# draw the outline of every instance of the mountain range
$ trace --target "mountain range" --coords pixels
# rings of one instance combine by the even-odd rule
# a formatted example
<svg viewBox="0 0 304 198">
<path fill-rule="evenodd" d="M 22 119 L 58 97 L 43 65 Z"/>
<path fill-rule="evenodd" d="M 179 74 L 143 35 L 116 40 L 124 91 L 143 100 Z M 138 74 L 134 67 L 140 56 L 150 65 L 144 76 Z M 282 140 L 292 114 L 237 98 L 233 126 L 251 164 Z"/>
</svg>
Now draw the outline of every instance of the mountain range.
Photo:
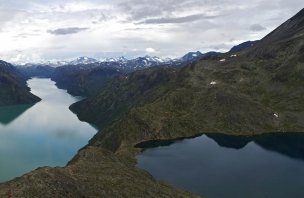
<svg viewBox="0 0 304 198">
<path fill-rule="evenodd" d="M 199 60 L 200 59 L 218 55 L 223 53 L 211 51 L 206 53 L 202 53 L 199 51 L 196 52 L 190 52 L 186 54 L 180 58 L 170 59 L 172 58 L 162 58 L 155 56 L 149 56 L 139 57 L 132 59 L 128 59 L 122 56 L 117 58 L 109 58 L 100 60 L 93 58 L 85 56 L 81 57 L 71 60 L 52 61 L 48 61 L 37 63 L 28 63 L 21 65 L 15 65 L 19 67 L 46 66 L 56 67 L 70 65 L 105 65 L 110 66 L 128 71 L 133 71 L 150 67 L 154 66 L 165 65 L 179 65 Z M 233 47 L 229 52 L 237 52 L 242 50 L 253 46 L 257 41 L 247 41 L 243 43 Z"/>
</svg>

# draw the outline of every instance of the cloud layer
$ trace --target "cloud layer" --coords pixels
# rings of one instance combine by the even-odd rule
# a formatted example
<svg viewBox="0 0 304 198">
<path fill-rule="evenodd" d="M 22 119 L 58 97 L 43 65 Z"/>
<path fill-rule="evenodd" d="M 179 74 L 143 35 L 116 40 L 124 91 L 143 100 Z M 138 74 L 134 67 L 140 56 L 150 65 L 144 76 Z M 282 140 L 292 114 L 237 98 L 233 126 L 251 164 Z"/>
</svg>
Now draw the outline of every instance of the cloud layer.
<svg viewBox="0 0 304 198">
<path fill-rule="evenodd" d="M 291 0 L 287 2 L 282 0 L 270 0 L 266 1 L 254 0 L 249 2 L 238 0 L 124 0 L 64 0 L 54 0 L 50 1 L 44 0 L 22 0 L 8 1 L 0 0 L 0 41 L 1 45 L 0 58 L 12 62 L 34 62 L 52 59 L 67 59 L 85 55 L 100 58 L 105 58 L 113 56 L 125 56 L 130 58 L 147 54 L 162 56 L 178 57 L 189 51 L 227 50 L 232 46 L 242 41 L 260 39 L 276 27 L 299 11 L 304 5 L 303 0 Z"/>
</svg>

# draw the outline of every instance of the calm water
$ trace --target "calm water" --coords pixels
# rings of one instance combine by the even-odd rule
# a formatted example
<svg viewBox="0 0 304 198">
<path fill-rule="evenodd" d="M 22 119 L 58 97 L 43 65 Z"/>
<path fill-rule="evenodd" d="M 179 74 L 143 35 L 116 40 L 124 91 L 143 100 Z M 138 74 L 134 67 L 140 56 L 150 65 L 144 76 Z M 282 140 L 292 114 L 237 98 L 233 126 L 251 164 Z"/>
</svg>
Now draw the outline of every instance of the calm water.
<svg viewBox="0 0 304 198">
<path fill-rule="evenodd" d="M 72 103 L 76 103 L 79 99 L 68 94 L 65 90 L 61 90 L 56 87 L 54 82 L 49 79 L 39 79 L 35 78 L 27 81 L 32 93 L 40 97 L 42 101 L 34 105 L 21 105 L 5 107 L 0 107 L 0 182 L 6 181 L 42 166 L 64 166 L 77 152 L 80 148 L 87 144 L 88 140 L 95 134 L 97 130 L 88 124 L 80 121 L 77 118 L 68 108 Z"/>
<path fill-rule="evenodd" d="M 179 141 L 170 145 L 170 142 L 163 142 L 163 146 L 146 149 L 142 154 L 137 157 L 138 161 L 138 166 L 145 169 L 157 178 L 168 182 L 176 186 L 210 198 L 300 198 L 304 197 L 304 134 L 295 134 L 274 134 L 245 138 L 221 135 L 205 135 L 192 139 Z"/>
</svg>

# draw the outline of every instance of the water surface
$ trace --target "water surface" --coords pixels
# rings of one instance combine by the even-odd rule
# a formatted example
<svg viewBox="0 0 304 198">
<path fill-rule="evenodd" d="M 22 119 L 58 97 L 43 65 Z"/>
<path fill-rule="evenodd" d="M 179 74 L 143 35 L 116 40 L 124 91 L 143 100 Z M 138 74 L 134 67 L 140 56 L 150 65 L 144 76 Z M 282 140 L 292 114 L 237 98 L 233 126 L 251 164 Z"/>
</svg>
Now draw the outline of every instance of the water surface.
<svg viewBox="0 0 304 198">
<path fill-rule="evenodd" d="M 304 197 L 304 133 L 293 133 L 291 134 L 272 134 L 253 137 L 239 137 L 215 134 L 213 135 L 204 135 L 196 138 L 179 141 L 169 144 L 162 142 L 163 146 L 146 149 L 142 154 L 137 157 L 138 161 L 138 166 L 145 169 L 158 179 L 166 181 L 176 186 L 210 198 L 297 198 Z"/>
<path fill-rule="evenodd" d="M 18 105 L 14 106 L 0 107 L 0 182 L 7 181 L 39 167 L 44 166 L 64 166 L 77 152 L 80 148 L 87 144 L 88 140 L 95 134 L 97 130 L 87 123 L 79 121 L 76 115 L 71 112 L 68 107 L 80 99 L 69 95 L 65 90 L 61 90 L 56 87 L 54 82 L 49 79 L 41 79 L 35 78 L 28 81 L 31 92 L 43 100 L 35 105 Z"/>
</svg>

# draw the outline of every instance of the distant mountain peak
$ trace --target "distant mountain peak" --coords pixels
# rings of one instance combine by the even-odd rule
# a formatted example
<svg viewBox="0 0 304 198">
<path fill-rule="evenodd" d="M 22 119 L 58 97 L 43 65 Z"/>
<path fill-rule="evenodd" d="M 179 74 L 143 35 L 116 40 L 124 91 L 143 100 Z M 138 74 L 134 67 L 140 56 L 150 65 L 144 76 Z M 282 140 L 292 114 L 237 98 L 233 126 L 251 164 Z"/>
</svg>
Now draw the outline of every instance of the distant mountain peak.
<svg viewBox="0 0 304 198">
<path fill-rule="evenodd" d="M 201 51 L 197 51 L 195 52 L 190 52 L 183 56 L 181 59 L 183 62 L 191 62 L 199 60 L 203 58 L 205 58 L 218 55 L 222 53 L 218 52 L 211 51 L 206 53 L 199 52 Z"/>
<path fill-rule="evenodd" d="M 85 56 L 81 57 L 79 57 L 75 60 L 71 61 L 69 64 L 75 65 L 80 64 L 90 64 L 98 62 L 98 60 L 96 59 Z"/>
<path fill-rule="evenodd" d="M 181 59 L 185 62 L 196 60 L 198 58 L 202 56 L 202 53 L 199 51 L 195 51 L 197 52 L 190 52 L 184 55 Z"/>
<path fill-rule="evenodd" d="M 125 62 L 129 60 L 123 56 L 119 57 L 117 60 L 120 62 Z"/>
</svg>

